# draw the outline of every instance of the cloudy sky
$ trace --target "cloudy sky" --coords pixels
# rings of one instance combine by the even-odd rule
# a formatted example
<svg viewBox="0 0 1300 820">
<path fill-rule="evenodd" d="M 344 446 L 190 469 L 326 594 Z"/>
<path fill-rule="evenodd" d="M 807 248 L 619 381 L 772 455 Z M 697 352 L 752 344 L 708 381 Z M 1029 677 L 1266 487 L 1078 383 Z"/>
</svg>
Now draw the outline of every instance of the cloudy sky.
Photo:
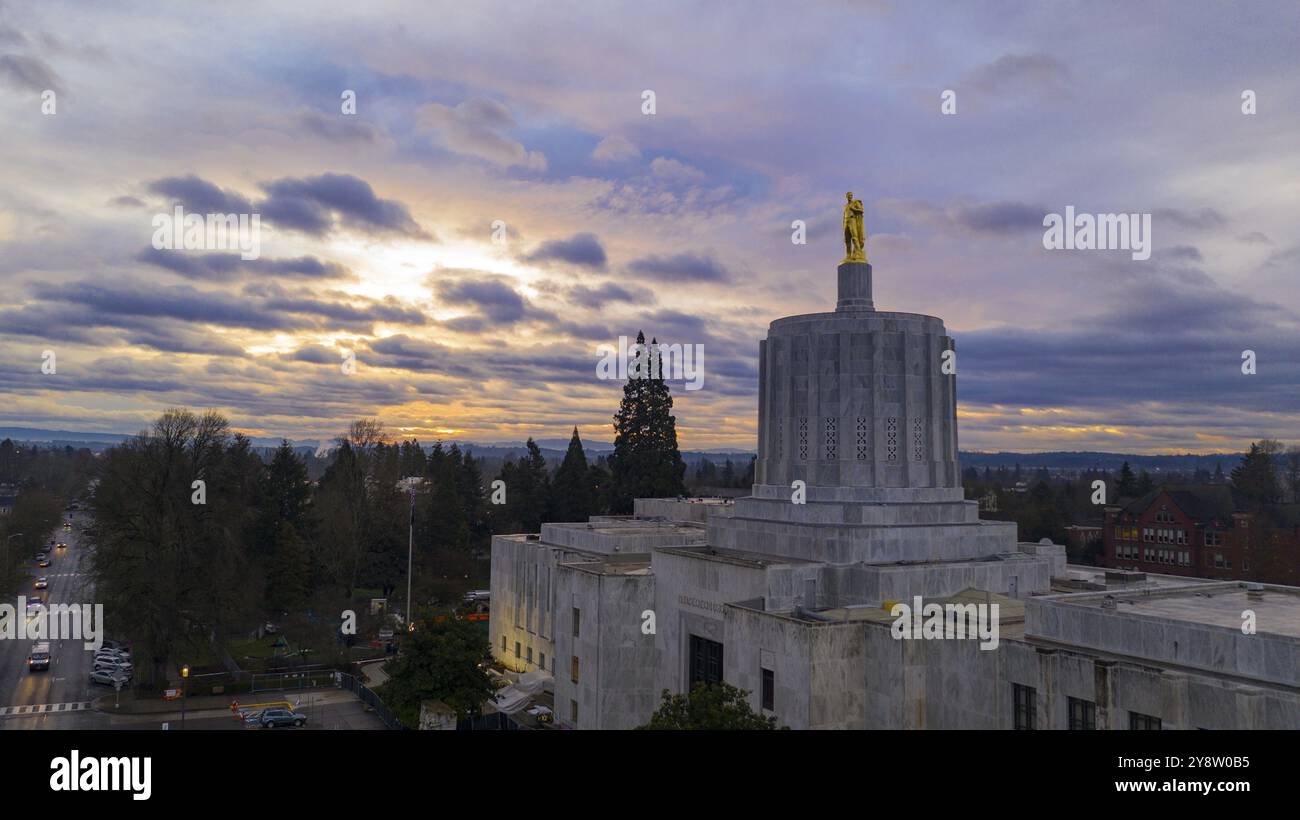
<svg viewBox="0 0 1300 820">
<path fill-rule="evenodd" d="M 353 418 L 377 415 L 395 434 L 486 442 L 563 437 L 576 423 L 589 441 L 608 441 L 621 385 L 596 379 L 597 347 L 637 333 L 705 348 L 703 390 L 676 389 L 679 438 L 686 449 L 754 447 L 758 342 L 773 318 L 833 308 L 842 196 L 850 188 L 864 201 L 877 308 L 940 315 L 959 346 L 958 395 L 963 450 L 1233 451 L 1262 436 L 1296 442 L 1300 404 L 1300 80 L 1295 3 L 784 3 L 192 3 L 161 17 L 156 3 L 3 2 L 0 17 L 0 425 L 134 433 L 167 406 L 216 407 L 252 435 L 331 438 Z M 1144 262 L 1123 251 L 1044 250 L 1043 216 L 1070 206 L 1083 213 L 1151 213 L 1154 253 Z M 245 260 L 233 250 L 156 250 L 153 219 L 179 205 L 193 213 L 260 213 L 260 258 Z M 808 223 L 807 244 L 791 243 L 792 220 Z M 1244 349 L 1256 351 L 1257 374 L 1241 373 Z M 956 92 L 956 115 L 941 114 L 941 94 Z M 57 372 L 41 373 L 44 351 L 56 352 Z M 1242 114 L 1244 90 L 1254 91 L 1257 114 Z M 655 113 L 643 114 L 643 91 L 655 92 Z M 356 114 L 342 113 L 346 90 L 355 92 Z"/>
</svg>

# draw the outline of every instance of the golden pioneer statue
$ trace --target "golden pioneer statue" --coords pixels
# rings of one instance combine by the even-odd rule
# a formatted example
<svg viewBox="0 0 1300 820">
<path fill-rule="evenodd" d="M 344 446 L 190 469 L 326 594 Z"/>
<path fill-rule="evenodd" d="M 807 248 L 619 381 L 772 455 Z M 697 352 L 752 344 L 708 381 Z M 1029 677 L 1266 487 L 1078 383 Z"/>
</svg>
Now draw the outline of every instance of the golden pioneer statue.
<svg viewBox="0 0 1300 820">
<path fill-rule="evenodd" d="M 861 200 L 854 199 L 853 191 L 846 193 L 846 204 L 843 210 L 843 232 L 846 249 L 846 256 L 843 262 L 867 262 L 865 247 L 865 231 L 863 221 L 863 204 Z"/>
</svg>

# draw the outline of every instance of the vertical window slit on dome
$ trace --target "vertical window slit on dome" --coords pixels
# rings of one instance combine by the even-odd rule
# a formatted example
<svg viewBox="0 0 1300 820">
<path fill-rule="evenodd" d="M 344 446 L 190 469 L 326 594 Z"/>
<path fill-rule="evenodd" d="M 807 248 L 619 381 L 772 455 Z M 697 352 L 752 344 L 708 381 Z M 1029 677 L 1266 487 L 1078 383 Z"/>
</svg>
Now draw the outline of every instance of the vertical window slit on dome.
<svg viewBox="0 0 1300 820">
<path fill-rule="evenodd" d="M 891 462 L 897 461 L 897 438 L 898 426 L 896 417 L 888 417 L 886 420 L 886 440 L 887 460 Z"/>
<path fill-rule="evenodd" d="M 825 417 L 825 438 L 826 460 L 835 460 L 837 457 L 837 450 L 836 417 Z"/>
<path fill-rule="evenodd" d="M 856 437 L 857 457 L 858 460 L 866 460 L 868 457 L 868 450 L 867 417 L 858 416 L 857 421 Z"/>
<path fill-rule="evenodd" d="M 807 417 L 800 417 L 799 422 L 799 451 L 801 460 L 807 460 L 808 456 L 808 430 Z"/>
</svg>

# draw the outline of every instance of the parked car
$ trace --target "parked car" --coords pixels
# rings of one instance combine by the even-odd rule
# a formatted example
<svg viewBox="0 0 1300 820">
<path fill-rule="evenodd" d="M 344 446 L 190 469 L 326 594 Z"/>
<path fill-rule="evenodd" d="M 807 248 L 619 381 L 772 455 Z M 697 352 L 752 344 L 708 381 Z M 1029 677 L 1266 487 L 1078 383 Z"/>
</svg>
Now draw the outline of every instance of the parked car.
<svg viewBox="0 0 1300 820">
<path fill-rule="evenodd" d="M 297 727 L 305 725 L 307 719 L 305 715 L 285 709 L 269 709 L 262 712 L 259 719 L 263 728 L 272 728 L 291 725 Z"/>
<path fill-rule="evenodd" d="M 102 649 L 95 653 L 94 660 L 96 663 L 103 661 L 130 665 L 130 660 L 118 653 L 111 650 L 104 650 Z"/>
<path fill-rule="evenodd" d="M 131 663 L 119 658 L 106 658 L 96 657 L 93 664 L 93 670 L 98 671 L 103 670 L 111 672 L 123 673 L 129 675 L 133 673 L 133 667 Z"/>
<path fill-rule="evenodd" d="M 91 684 L 114 686 L 116 681 L 120 680 L 124 688 L 132 678 L 129 674 L 108 670 L 94 669 L 89 676 L 89 680 Z"/>
<path fill-rule="evenodd" d="M 107 650 L 116 652 L 127 660 L 131 660 L 131 655 L 130 646 L 124 642 L 110 639 L 106 639 L 101 642 L 100 652 Z"/>
<path fill-rule="evenodd" d="M 38 577 L 34 582 L 34 589 L 46 589 L 48 586 L 48 579 L 45 577 Z"/>
</svg>

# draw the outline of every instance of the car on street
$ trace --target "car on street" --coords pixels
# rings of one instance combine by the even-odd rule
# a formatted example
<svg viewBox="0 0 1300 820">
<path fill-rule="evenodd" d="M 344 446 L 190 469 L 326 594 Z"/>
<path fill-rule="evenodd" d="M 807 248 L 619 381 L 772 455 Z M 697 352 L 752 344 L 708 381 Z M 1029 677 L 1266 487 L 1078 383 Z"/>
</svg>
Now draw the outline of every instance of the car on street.
<svg viewBox="0 0 1300 820">
<path fill-rule="evenodd" d="M 37 577 L 34 582 L 34 589 L 46 589 L 48 586 L 48 579 L 45 577 Z"/>
<path fill-rule="evenodd" d="M 43 553 L 38 555 L 36 559 L 38 567 L 49 567 L 51 563 L 49 557 Z"/>
<path fill-rule="evenodd" d="M 281 726 L 291 726 L 300 727 L 306 724 L 307 719 L 305 715 L 285 709 L 266 709 L 259 717 L 259 722 L 263 728 L 273 728 Z"/>
<path fill-rule="evenodd" d="M 65 530 L 69 530 L 73 527 L 70 521 L 65 521 L 63 525 L 63 529 Z"/>
<path fill-rule="evenodd" d="M 116 681 L 120 680 L 124 688 L 131 678 L 129 674 L 107 670 L 96 669 L 91 672 L 89 676 L 89 680 L 91 684 L 114 686 Z"/>
<path fill-rule="evenodd" d="M 57 549 L 66 549 L 67 545 L 65 542 L 61 542 L 57 543 Z"/>
<path fill-rule="evenodd" d="M 50 647 L 48 642 L 41 641 L 33 644 L 28 659 L 28 667 L 29 671 L 48 670 L 50 666 Z"/>
</svg>

